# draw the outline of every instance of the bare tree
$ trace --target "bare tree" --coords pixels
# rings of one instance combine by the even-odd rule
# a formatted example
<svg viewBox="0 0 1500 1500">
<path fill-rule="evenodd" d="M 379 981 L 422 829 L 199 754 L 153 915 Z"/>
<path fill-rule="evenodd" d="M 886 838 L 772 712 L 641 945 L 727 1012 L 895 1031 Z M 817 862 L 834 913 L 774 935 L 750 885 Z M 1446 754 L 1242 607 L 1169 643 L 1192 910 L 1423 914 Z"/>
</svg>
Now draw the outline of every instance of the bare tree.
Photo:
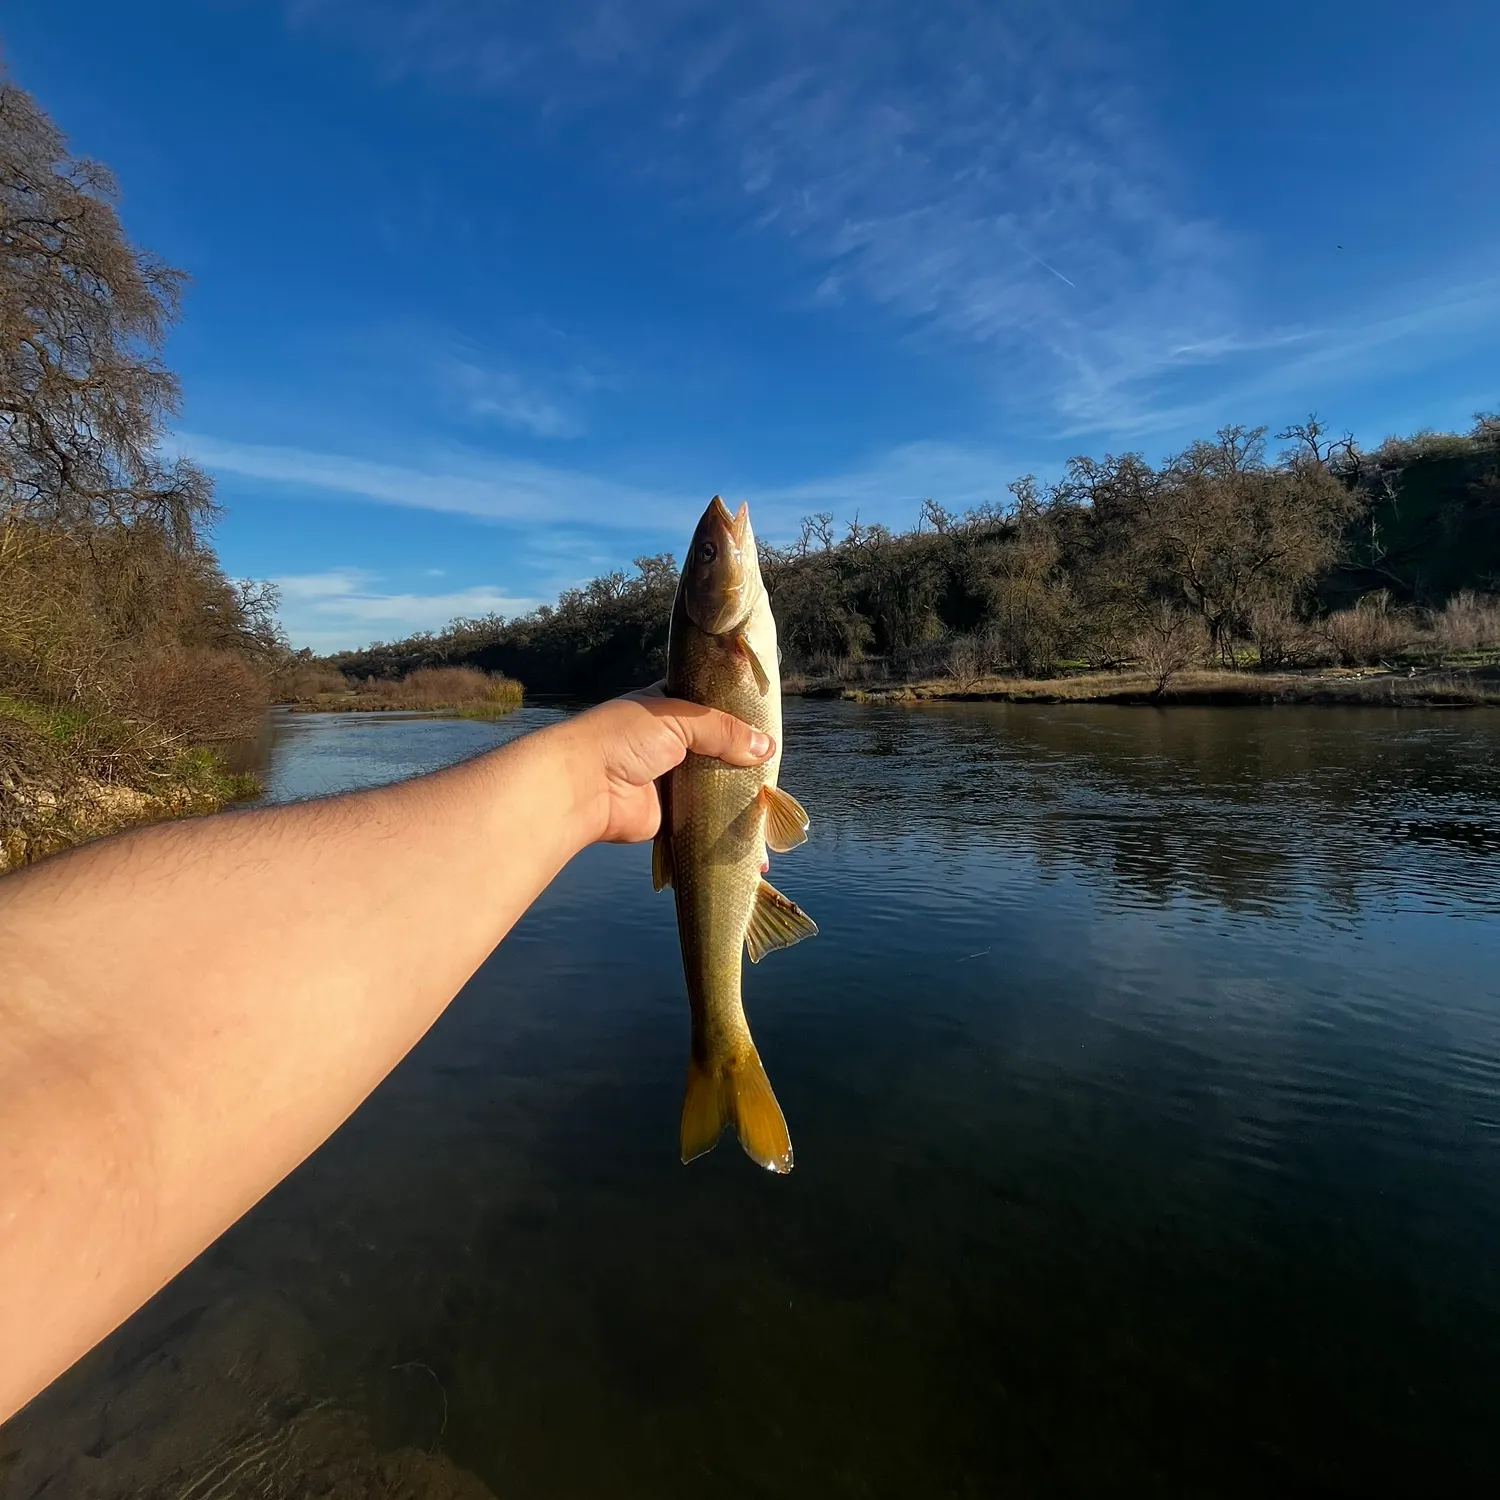
<svg viewBox="0 0 1500 1500">
<path fill-rule="evenodd" d="M 1154 696 L 1159 698 L 1177 673 L 1192 665 L 1202 657 L 1206 644 L 1201 619 L 1166 600 L 1157 599 L 1142 611 L 1134 644 L 1138 660 L 1152 680 Z"/>
<path fill-rule="evenodd" d="M 127 243 L 113 205 L 114 180 L 100 164 L 69 155 L 59 131 L 25 92 L 0 76 L 0 502 L 5 518 L 67 523 L 150 520 L 184 543 L 213 512 L 210 483 L 200 470 L 182 460 L 164 463 L 156 451 L 162 423 L 177 405 L 178 385 L 158 356 L 164 332 L 176 311 L 184 276 Z"/>
<path fill-rule="evenodd" d="M 1234 638 L 1245 628 L 1251 608 L 1266 599 L 1293 601 L 1336 557 L 1345 526 L 1358 505 L 1354 496 L 1320 462 L 1267 465 L 1263 455 L 1263 429 L 1224 428 L 1213 443 L 1195 443 L 1168 465 L 1142 508 L 1138 536 L 1160 570 L 1202 618 L 1224 665 L 1233 665 Z"/>
</svg>

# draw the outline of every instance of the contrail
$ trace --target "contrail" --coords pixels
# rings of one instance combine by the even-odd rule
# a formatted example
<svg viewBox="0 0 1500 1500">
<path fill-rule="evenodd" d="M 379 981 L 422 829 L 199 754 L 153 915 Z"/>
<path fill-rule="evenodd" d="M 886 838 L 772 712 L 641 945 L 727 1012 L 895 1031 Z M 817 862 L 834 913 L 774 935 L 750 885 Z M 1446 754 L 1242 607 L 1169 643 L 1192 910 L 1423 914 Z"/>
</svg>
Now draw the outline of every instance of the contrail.
<svg viewBox="0 0 1500 1500">
<path fill-rule="evenodd" d="M 1076 284 L 1050 264 L 1023 248 L 1023 253 L 1038 264 L 1068 285 L 1076 290 Z"/>
</svg>

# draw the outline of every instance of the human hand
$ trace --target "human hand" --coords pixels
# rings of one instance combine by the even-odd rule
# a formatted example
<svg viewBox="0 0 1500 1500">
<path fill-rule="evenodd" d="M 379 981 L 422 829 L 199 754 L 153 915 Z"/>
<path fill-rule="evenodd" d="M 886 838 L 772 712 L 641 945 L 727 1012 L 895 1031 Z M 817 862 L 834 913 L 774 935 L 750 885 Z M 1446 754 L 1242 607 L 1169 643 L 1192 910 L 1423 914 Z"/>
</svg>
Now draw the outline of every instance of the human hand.
<svg viewBox="0 0 1500 1500">
<path fill-rule="evenodd" d="M 680 764 L 689 752 L 718 759 L 735 766 L 755 766 L 770 759 L 776 747 L 770 736 L 719 710 L 666 697 L 660 684 L 595 707 L 558 727 L 572 742 L 578 783 L 581 826 L 586 841 L 637 842 L 653 838 L 660 823 L 660 808 L 655 779 Z"/>
</svg>

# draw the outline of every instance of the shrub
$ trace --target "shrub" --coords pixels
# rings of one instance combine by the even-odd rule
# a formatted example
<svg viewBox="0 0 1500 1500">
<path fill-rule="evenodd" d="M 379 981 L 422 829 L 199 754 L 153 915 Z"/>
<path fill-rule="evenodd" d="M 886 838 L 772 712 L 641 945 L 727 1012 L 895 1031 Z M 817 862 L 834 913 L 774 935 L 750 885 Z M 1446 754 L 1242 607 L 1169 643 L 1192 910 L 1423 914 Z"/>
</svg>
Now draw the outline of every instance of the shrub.
<svg viewBox="0 0 1500 1500">
<path fill-rule="evenodd" d="M 132 665 L 125 684 L 129 710 L 154 722 L 169 737 L 191 745 L 254 735 L 267 701 L 266 676 L 240 653 L 204 648 L 168 647 L 149 653 Z"/>
<path fill-rule="evenodd" d="M 1432 626 L 1435 642 L 1442 648 L 1457 651 L 1471 651 L 1500 645 L 1500 598 L 1487 597 L 1465 589 L 1449 599 L 1443 610 L 1433 615 Z"/>
<path fill-rule="evenodd" d="M 962 636 L 953 640 L 948 646 L 947 659 L 947 674 L 962 691 L 970 691 L 984 674 L 984 664 L 979 642 L 972 636 Z"/>
<path fill-rule="evenodd" d="M 1401 612 L 1390 607 L 1388 593 L 1381 591 L 1360 601 L 1356 607 L 1336 612 L 1323 622 L 1323 633 L 1339 662 L 1347 666 L 1377 665 L 1400 652 L 1410 644 L 1414 633 L 1412 622 Z"/>
<path fill-rule="evenodd" d="M 1267 670 L 1307 662 L 1318 654 L 1318 644 L 1296 612 L 1282 600 L 1267 600 L 1259 603 L 1248 612 L 1248 622 L 1252 639 L 1257 649 L 1260 667 Z"/>
<path fill-rule="evenodd" d="M 1201 618 L 1163 600 L 1158 600 L 1143 614 L 1134 641 L 1134 653 L 1142 669 L 1151 677 L 1155 693 L 1160 696 L 1173 676 L 1190 665 L 1201 662 L 1209 647 L 1209 638 Z"/>
<path fill-rule="evenodd" d="M 272 681 L 273 699 L 278 703 L 310 702 L 325 696 L 345 695 L 352 690 L 352 685 L 342 673 L 326 665 L 292 657 L 277 668 Z"/>
<path fill-rule="evenodd" d="M 498 673 L 487 673 L 471 667 L 450 666 L 446 667 L 421 667 L 396 680 L 370 679 L 356 688 L 352 706 L 361 706 L 361 700 L 369 701 L 372 707 L 418 711 L 469 710 L 485 713 L 503 713 L 520 705 L 523 695 L 520 684 Z"/>
</svg>

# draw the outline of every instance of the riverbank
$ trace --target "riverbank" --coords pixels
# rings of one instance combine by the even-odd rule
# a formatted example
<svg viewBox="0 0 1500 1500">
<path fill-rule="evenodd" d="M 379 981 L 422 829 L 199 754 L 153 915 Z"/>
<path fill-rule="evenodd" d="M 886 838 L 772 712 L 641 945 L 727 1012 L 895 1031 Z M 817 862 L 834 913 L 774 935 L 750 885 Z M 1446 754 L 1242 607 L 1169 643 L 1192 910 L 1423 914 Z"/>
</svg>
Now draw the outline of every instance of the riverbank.
<svg viewBox="0 0 1500 1500">
<path fill-rule="evenodd" d="M 782 687 L 788 696 L 880 703 L 916 703 L 942 701 L 982 701 L 1047 704 L 1072 703 L 1221 706 L 1290 704 L 1429 708 L 1500 705 L 1500 667 L 1390 670 L 1329 668 L 1274 672 L 1248 671 L 1193 671 L 1176 674 L 1162 687 L 1145 671 L 1125 671 L 1066 674 L 1042 680 L 989 675 L 968 680 L 934 679 L 915 681 L 876 680 L 854 683 L 833 679 L 789 678 Z"/>
<path fill-rule="evenodd" d="M 28 719 L 21 711 L 33 707 L 0 700 L 0 873 L 134 825 L 209 813 L 259 794 L 260 782 L 253 773 L 234 769 L 219 750 L 204 746 L 116 757 L 114 763 L 83 753 L 75 738 L 71 741 L 57 722 L 34 709 Z"/>
<path fill-rule="evenodd" d="M 472 719 L 499 718 L 520 707 L 525 698 L 522 684 L 501 674 L 463 667 L 431 667 L 418 669 L 401 678 L 352 680 L 335 671 L 322 668 L 291 682 L 291 690 L 278 705 L 293 713 L 333 712 L 417 712 Z"/>
</svg>

